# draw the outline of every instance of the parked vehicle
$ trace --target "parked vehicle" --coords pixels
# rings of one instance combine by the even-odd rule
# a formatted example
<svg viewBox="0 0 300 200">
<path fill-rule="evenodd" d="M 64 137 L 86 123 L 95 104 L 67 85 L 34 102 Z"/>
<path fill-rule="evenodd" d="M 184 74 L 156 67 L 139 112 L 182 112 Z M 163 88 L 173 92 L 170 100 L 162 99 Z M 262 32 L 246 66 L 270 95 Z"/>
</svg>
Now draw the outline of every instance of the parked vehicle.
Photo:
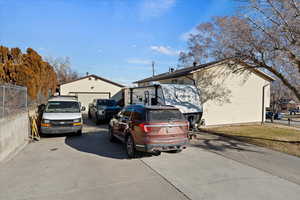
<svg viewBox="0 0 300 200">
<path fill-rule="evenodd" d="M 178 108 L 189 122 L 189 126 L 191 129 L 196 128 L 200 125 L 200 121 L 202 116 L 203 111 L 202 106 L 200 99 L 200 95 L 198 90 L 195 86 L 186 84 L 156 84 L 148 86 L 142 87 L 126 88 L 124 95 L 125 101 L 125 105 L 133 104 L 137 104 L 149 106 L 162 105 L 169 105 Z"/>
<path fill-rule="evenodd" d="M 85 107 L 81 107 L 76 96 L 56 96 L 58 97 L 53 97 L 49 99 L 47 104 L 42 115 L 41 126 L 40 130 L 42 134 L 52 134 L 75 133 L 78 135 L 82 135 L 82 116 L 81 111 L 85 111 Z"/>
<path fill-rule="evenodd" d="M 275 113 L 274 115 L 274 119 L 277 120 L 281 120 L 282 119 L 284 115 L 283 114 L 278 112 L 279 113 Z"/>
<path fill-rule="evenodd" d="M 282 119 L 284 115 L 282 113 L 276 112 L 278 113 L 274 113 L 270 111 L 266 113 L 266 119 L 272 119 L 273 116 L 273 119 L 277 120 L 281 120 Z"/>
<path fill-rule="evenodd" d="M 289 110 L 290 114 L 291 115 L 297 115 L 295 114 L 300 113 L 300 109 L 293 109 Z"/>
<path fill-rule="evenodd" d="M 273 112 L 269 111 L 270 112 L 266 112 L 266 119 L 272 119 L 273 115 Z"/>
<path fill-rule="evenodd" d="M 116 114 L 121 110 L 121 107 L 117 105 L 116 101 L 115 100 L 105 99 L 94 99 L 92 103 L 89 105 L 88 115 L 90 119 L 94 119 L 98 125 L 100 123 L 103 121 L 108 121 Z"/>
<path fill-rule="evenodd" d="M 112 119 L 109 124 L 109 137 L 112 142 L 117 139 L 125 143 L 128 157 L 133 158 L 140 152 L 147 152 L 159 155 L 163 151 L 179 152 L 186 147 L 188 140 L 188 122 L 177 108 L 170 106 L 155 106 L 133 105 L 127 106 Z"/>
</svg>

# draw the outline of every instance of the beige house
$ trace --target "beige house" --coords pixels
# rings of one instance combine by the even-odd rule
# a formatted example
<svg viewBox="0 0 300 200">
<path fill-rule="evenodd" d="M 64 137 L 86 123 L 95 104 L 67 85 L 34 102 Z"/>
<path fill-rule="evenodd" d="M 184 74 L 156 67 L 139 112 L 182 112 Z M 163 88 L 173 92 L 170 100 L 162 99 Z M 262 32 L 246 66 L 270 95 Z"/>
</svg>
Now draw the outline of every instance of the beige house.
<svg viewBox="0 0 300 200">
<path fill-rule="evenodd" d="M 78 98 L 82 105 L 88 108 L 89 103 L 92 103 L 93 99 L 103 98 L 104 99 L 113 98 L 119 94 L 124 86 L 115 82 L 106 79 L 92 74 L 64 84 L 60 85 L 60 95 L 74 95 L 78 96 Z"/>
<path fill-rule="evenodd" d="M 154 82 L 165 83 L 190 84 L 194 84 L 198 87 L 203 105 L 203 115 L 202 117 L 205 121 L 205 125 L 216 125 L 242 123 L 259 122 L 265 119 L 265 108 L 270 106 L 270 84 L 274 79 L 268 75 L 256 69 L 250 69 L 240 73 L 233 73 L 226 63 L 227 61 L 218 61 L 201 65 L 197 65 L 161 74 L 135 82 L 140 86 L 146 86 Z M 242 68 L 244 66 L 237 66 Z"/>
</svg>

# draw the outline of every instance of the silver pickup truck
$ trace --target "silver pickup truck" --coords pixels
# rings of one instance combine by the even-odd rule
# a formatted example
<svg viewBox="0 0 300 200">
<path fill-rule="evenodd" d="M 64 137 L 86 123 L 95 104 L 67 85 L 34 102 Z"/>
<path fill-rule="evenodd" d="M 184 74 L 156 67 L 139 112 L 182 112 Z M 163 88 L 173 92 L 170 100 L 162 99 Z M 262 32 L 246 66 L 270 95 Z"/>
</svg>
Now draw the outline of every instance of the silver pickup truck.
<svg viewBox="0 0 300 200">
<path fill-rule="evenodd" d="M 42 116 L 41 125 L 41 130 L 40 128 L 42 134 L 57 134 L 70 133 L 74 133 L 78 135 L 82 135 L 82 127 L 83 121 L 81 111 L 85 111 L 85 107 L 81 107 L 76 96 L 59 96 L 55 97 L 52 97 L 49 99 Z"/>
</svg>

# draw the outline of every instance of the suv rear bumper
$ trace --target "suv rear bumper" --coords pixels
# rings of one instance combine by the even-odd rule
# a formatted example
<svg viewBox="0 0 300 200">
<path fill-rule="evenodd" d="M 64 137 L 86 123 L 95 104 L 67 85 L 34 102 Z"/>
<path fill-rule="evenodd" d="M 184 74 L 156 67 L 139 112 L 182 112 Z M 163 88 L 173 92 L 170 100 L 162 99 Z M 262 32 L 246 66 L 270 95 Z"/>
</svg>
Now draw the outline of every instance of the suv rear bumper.
<svg viewBox="0 0 300 200">
<path fill-rule="evenodd" d="M 187 146 L 188 142 L 186 139 L 186 141 L 178 143 L 164 144 L 154 144 L 136 145 L 136 149 L 139 151 L 146 152 L 155 152 L 159 151 L 161 152 L 165 151 L 180 150 L 185 149 Z"/>
<path fill-rule="evenodd" d="M 82 130 L 82 126 L 75 126 L 71 127 L 41 127 L 41 133 L 46 134 L 59 134 L 70 133 L 77 132 L 81 130 Z"/>
</svg>

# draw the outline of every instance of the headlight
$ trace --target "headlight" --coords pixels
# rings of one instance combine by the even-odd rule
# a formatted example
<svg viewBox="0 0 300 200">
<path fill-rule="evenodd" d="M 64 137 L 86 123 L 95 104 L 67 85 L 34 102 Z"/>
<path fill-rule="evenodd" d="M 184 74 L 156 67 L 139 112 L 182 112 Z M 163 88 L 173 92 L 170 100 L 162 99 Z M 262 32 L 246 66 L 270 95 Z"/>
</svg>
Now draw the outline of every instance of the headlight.
<svg viewBox="0 0 300 200">
<path fill-rule="evenodd" d="M 98 115 L 104 115 L 104 110 L 98 110 Z"/>
<path fill-rule="evenodd" d="M 77 119 L 72 120 L 74 121 L 72 122 L 77 123 L 81 122 L 81 118 Z"/>
<path fill-rule="evenodd" d="M 50 120 L 45 119 L 44 118 L 42 122 L 46 124 L 50 123 Z"/>
</svg>

